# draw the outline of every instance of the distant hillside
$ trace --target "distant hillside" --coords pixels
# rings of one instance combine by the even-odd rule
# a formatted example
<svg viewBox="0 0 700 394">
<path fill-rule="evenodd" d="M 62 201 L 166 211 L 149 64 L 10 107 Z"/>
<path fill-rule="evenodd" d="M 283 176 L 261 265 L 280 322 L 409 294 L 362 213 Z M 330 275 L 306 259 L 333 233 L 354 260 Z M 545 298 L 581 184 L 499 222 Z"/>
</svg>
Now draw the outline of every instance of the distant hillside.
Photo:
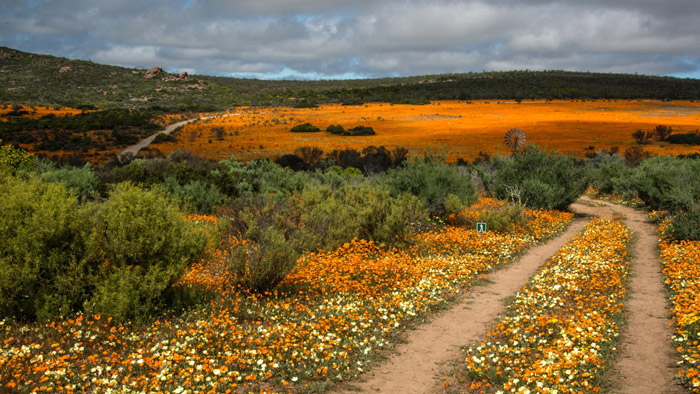
<svg viewBox="0 0 700 394">
<path fill-rule="evenodd" d="M 364 102 L 424 103 L 430 100 L 513 99 L 544 98 L 553 99 L 585 98 L 652 99 L 700 99 L 700 80 L 632 75 L 552 71 L 537 72 L 523 71 L 458 74 L 396 78 L 334 81 L 272 81 L 204 76 L 188 76 L 102 65 L 90 62 L 22 52 L 0 46 L 0 104 L 12 103 L 72 106 L 94 106 L 98 108 L 126 107 L 130 108 L 159 106 L 177 110 L 216 110 L 238 105 L 281 105 L 312 106 L 319 103 L 334 103 L 357 104 Z"/>
</svg>

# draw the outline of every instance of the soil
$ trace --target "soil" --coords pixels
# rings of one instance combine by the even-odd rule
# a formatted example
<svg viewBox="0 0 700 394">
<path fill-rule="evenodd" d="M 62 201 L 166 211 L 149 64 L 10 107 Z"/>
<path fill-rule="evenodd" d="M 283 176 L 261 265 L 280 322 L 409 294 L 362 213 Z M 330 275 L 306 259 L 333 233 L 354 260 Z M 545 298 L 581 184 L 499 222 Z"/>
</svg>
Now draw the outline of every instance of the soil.
<svg viewBox="0 0 700 394">
<path fill-rule="evenodd" d="M 367 373 L 362 382 L 354 382 L 340 386 L 336 392 L 341 393 L 369 392 L 374 393 L 443 393 L 444 375 L 449 374 L 450 365 L 461 358 L 461 347 L 479 340 L 505 311 L 507 303 L 537 270 L 540 265 L 556 252 L 585 226 L 586 220 L 577 218 L 563 234 L 545 244 L 532 248 L 520 259 L 488 275 L 488 283 L 482 286 L 475 286 L 448 309 L 435 316 L 431 321 L 408 333 L 406 342 L 396 347 L 396 353 Z M 674 394 L 684 392 L 673 382 L 675 357 L 671 343 L 672 329 L 669 325 L 671 319 L 658 256 L 655 226 L 648 222 L 645 213 L 634 209 L 604 202 L 594 201 L 582 196 L 583 204 L 573 204 L 571 209 L 582 215 L 599 216 L 622 215 L 625 223 L 635 235 L 633 246 L 629 298 L 627 305 L 629 318 L 622 334 L 620 355 L 609 377 L 611 392 L 616 394 L 631 393 Z"/>
</svg>

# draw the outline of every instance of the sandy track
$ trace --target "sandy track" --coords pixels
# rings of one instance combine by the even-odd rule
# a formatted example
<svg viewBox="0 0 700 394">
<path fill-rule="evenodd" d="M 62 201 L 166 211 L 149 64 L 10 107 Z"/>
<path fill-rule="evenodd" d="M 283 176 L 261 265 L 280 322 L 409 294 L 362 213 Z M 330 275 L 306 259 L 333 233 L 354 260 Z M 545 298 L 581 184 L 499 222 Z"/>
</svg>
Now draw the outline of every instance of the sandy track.
<svg viewBox="0 0 700 394">
<path fill-rule="evenodd" d="M 684 392 L 673 381 L 675 371 L 674 364 L 678 360 L 673 352 L 671 339 L 673 331 L 669 324 L 672 319 L 663 283 L 663 276 L 658 258 L 656 226 L 648 222 L 646 214 L 638 210 L 605 202 L 605 207 L 586 207 L 577 205 L 575 210 L 591 214 L 609 216 L 615 213 L 623 215 L 625 224 L 635 233 L 632 256 L 630 287 L 630 298 L 627 302 L 627 306 L 629 318 L 622 335 L 621 353 L 613 372 L 613 384 L 611 388 L 612 393 L 659 394 L 672 394 Z M 582 201 L 592 201 L 586 197 L 582 197 Z"/>
<path fill-rule="evenodd" d="M 407 342 L 396 347 L 397 352 L 385 362 L 378 365 L 369 372 L 365 382 L 353 383 L 339 388 L 338 393 L 354 393 L 358 391 L 376 393 L 416 393 L 439 392 L 442 387 L 441 372 L 447 373 L 447 363 L 458 359 L 461 355 L 460 347 L 480 339 L 494 320 L 506 310 L 506 298 L 515 295 L 536 271 L 541 263 L 559 250 L 561 246 L 583 229 L 586 221 L 578 219 L 574 221 L 562 235 L 544 244 L 529 249 L 525 255 L 518 260 L 488 275 L 489 284 L 482 286 L 475 286 L 447 310 L 442 312 L 414 331 L 409 332 Z"/>
<path fill-rule="evenodd" d="M 374 393 L 439 393 L 443 391 L 441 376 L 449 372 L 447 363 L 458 360 L 461 356 L 460 347 L 479 341 L 483 337 L 494 320 L 506 310 L 506 300 L 524 286 L 542 263 L 559 250 L 561 246 L 583 229 L 586 220 L 576 219 L 562 235 L 547 243 L 530 249 L 521 259 L 487 276 L 490 284 L 473 288 L 447 310 L 437 315 L 428 323 L 408 333 L 407 342 L 397 346 L 396 353 L 384 362 L 377 365 L 365 377 L 366 381 L 339 386 L 337 393 L 369 392 Z M 629 318 L 622 335 L 621 353 L 611 375 L 611 393 L 670 394 L 683 393 L 682 389 L 673 382 L 675 357 L 671 343 L 670 314 L 658 257 L 655 226 L 647 222 L 645 213 L 634 209 L 608 203 L 602 208 L 577 203 L 572 205 L 572 210 L 585 215 L 604 216 L 623 215 L 625 223 L 634 233 L 632 276 L 630 280 L 630 298 L 627 303 Z M 583 201 L 591 202 L 591 198 L 583 197 Z"/>
<path fill-rule="evenodd" d="M 219 117 L 236 116 L 241 114 L 226 114 L 224 115 L 220 115 L 197 118 L 190 119 L 182 121 L 172 124 L 168 126 L 163 130 L 157 132 L 133 145 L 130 146 L 121 151 L 118 156 L 121 158 L 130 155 L 135 158 L 141 150 L 149 146 L 153 141 L 158 134 L 162 133 L 168 135 L 180 127 L 193 122 L 200 120 L 205 120 Z"/>
</svg>

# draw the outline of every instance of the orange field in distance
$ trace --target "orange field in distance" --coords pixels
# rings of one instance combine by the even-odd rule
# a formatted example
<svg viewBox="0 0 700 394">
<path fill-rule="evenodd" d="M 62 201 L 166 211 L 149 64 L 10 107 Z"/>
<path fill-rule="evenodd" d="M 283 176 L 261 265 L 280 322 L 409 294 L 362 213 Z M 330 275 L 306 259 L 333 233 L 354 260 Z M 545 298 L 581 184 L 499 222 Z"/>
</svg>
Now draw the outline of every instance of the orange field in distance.
<svg viewBox="0 0 700 394">
<path fill-rule="evenodd" d="M 433 102 L 429 105 L 394 105 L 383 103 L 374 103 L 357 106 L 325 105 L 318 108 L 297 109 L 293 108 L 240 108 L 226 116 L 190 124 L 175 134 L 178 142 L 161 144 L 156 148 L 165 154 L 176 149 L 187 149 L 209 158 L 224 159 L 233 154 L 239 159 L 246 160 L 263 157 L 278 157 L 301 146 L 315 146 L 327 151 L 345 148 L 361 149 L 371 145 L 388 147 L 402 146 L 417 154 L 427 149 L 447 152 L 449 160 L 463 159 L 472 160 L 482 152 L 490 154 L 509 153 L 503 142 L 505 132 L 511 128 L 520 128 L 525 132 L 528 142 L 569 154 L 619 147 L 620 152 L 635 144 L 631 135 L 636 129 L 650 130 L 659 125 L 672 126 L 675 133 L 691 132 L 700 127 L 700 102 L 678 101 L 666 102 L 650 100 L 639 101 L 609 100 L 550 101 L 540 100 L 517 102 L 476 101 L 472 102 L 454 101 Z M 324 131 L 330 124 L 339 124 L 348 129 L 359 125 L 373 127 L 378 135 L 357 137 L 334 136 Z M 645 148 L 655 155 L 671 154 L 675 155 L 700 152 L 699 147 L 678 145 L 654 141 Z M 320 127 L 323 131 L 314 133 L 291 133 L 289 128 L 307 122 Z"/>
<path fill-rule="evenodd" d="M 21 117 L 37 119 L 46 115 L 52 114 L 58 117 L 67 115 L 71 116 L 85 112 L 94 112 L 79 109 L 75 109 L 66 107 L 62 107 L 58 109 L 52 107 L 32 106 L 24 106 L 21 108 L 29 113 Z M 6 114 L 12 110 L 12 106 L 8 105 L 0 105 L 0 120 L 6 121 L 9 119 Z"/>
</svg>

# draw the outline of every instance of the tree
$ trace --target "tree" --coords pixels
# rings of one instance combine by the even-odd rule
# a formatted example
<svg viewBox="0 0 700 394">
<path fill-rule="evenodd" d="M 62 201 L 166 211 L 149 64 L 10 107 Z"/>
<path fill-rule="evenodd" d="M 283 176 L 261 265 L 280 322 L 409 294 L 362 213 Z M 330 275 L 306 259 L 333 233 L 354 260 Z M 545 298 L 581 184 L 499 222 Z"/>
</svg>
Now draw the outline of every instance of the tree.
<svg viewBox="0 0 700 394">
<path fill-rule="evenodd" d="M 666 141 L 668 138 L 672 133 L 673 132 L 672 127 L 663 125 L 659 125 L 655 127 L 654 131 L 659 141 Z"/>
<path fill-rule="evenodd" d="M 294 150 L 294 154 L 301 158 L 308 166 L 312 168 L 315 167 L 322 158 L 324 154 L 324 151 L 317 147 L 303 146 Z"/>
</svg>

